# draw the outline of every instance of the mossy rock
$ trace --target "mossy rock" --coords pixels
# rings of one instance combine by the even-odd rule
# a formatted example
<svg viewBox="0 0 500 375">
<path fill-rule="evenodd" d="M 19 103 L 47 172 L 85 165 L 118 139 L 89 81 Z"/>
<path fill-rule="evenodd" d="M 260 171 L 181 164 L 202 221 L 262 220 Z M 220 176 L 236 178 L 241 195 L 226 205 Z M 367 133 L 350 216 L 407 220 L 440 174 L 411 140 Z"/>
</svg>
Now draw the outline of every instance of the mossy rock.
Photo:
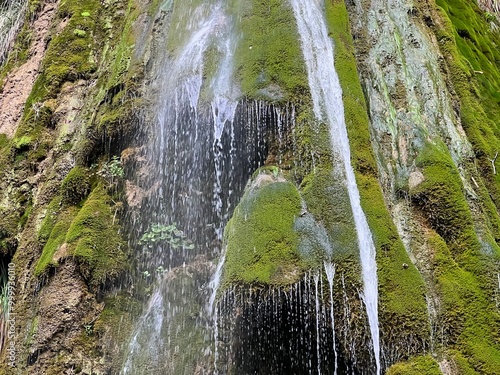
<svg viewBox="0 0 500 375">
<path fill-rule="evenodd" d="M 49 232 L 48 238 L 35 268 L 35 275 L 39 276 L 45 272 L 49 266 L 56 267 L 61 260 L 70 256 L 74 257 L 80 265 L 80 270 L 90 285 L 95 287 L 118 276 L 127 266 L 127 258 L 125 253 L 126 245 L 121 236 L 119 224 L 111 207 L 111 199 L 104 188 L 99 184 L 85 201 L 81 209 L 75 206 L 64 208 L 59 212 L 57 207 L 61 205 L 62 197 L 56 197 L 51 203 L 39 232 L 39 240 L 43 241 Z"/>
<path fill-rule="evenodd" d="M 431 226 L 449 243 L 454 243 L 454 250 L 462 252 L 468 251 L 478 251 L 480 246 L 475 233 L 471 214 L 465 198 L 459 173 L 445 145 L 441 143 L 436 145 L 428 143 L 421 152 L 416 161 L 417 167 L 421 169 L 424 176 L 423 182 L 411 188 L 409 192 L 412 201 L 423 213 L 427 218 Z"/>
<path fill-rule="evenodd" d="M 370 136 L 370 124 L 366 102 L 357 71 L 354 47 L 349 22 L 349 17 L 344 0 L 327 0 L 325 4 L 326 17 L 330 35 L 335 43 L 335 67 L 341 84 L 345 118 L 351 151 L 351 161 L 355 174 L 361 200 L 361 204 L 371 230 L 377 253 L 377 270 L 379 285 L 379 314 L 381 330 L 381 343 L 385 351 L 394 353 L 400 359 L 421 353 L 429 343 L 430 331 L 425 295 L 426 291 L 422 277 L 417 269 L 412 264 L 387 208 L 378 179 L 377 163 L 373 153 Z M 397 346 L 401 337 L 407 338 L 408 347 L 404 350 Z M 407 270 L 401 266 L 405 263 L 411 265 Z"/>
<path fill-rule="evenodd" d="M 230 5 L 230 10 L 240 20 L 239 25 L 242 38 L 237 47 L 235 54 L 235 67 L 237 76 L 246 95 L 254 98 L 263 97 L 273 100 L 285 100 L 295 96 L 303 97 L 308 91 L 307 75 L 304 63 L 292 8 L 289 4 L 280 0 L 231 0 Z"/>
<path fill-rule="evenodd" d="M 111 199 L 104 188 L 99 185 L 89 196 L 69 227 L 65 240 L 68 245 L 68 254 L 73 255 L 80 265 L 80 270 L 89 283 L 94 286 L 116 277 L 127 268 L 127 258 L 125 254 L 126 244 L 121 237 L 119 223 L 110 205 Z"/>
<path fill-rule="evenodd" d="M 61 187 L 61 193 L 64 203 L 71 205 L 75 205 L 82 201 L 86 197 L 90 190 L 90 177 L 89 170 L 83 167 L 77 166 L 71 170 L 62 182 Z"/>
<path fill-rule="evenodd" d="M 69 0 L 64 2 L 59 6 L 56 17 L 58 21 L 67 18 L 68 22 L 62 31 L 49 42 L 41 68 L 41 73 L 35 83 L 32 91 L 27 101 L 26 108 L 30 108 L 33 104 L 56 96 L 64 82 L 69 81 L 73 82 L 79 79 L 88 79 L 97 69 L 96 60 L 94 54 L 102 32 L 99 22 L 99 14 L 101 7 L 99 0 L 85 0 L 81 1 Z M 92 12 L 90 17 L 82 16 L 86 12 Z"/>
<path fill-rule="evenodd" d="M 431 356 L 427 355 L 413 358 L 407 361 L 394 364 L 387 370 L 386 375 L 442 375 L 441 371 L 437 363 Z"/>
<path fill-rule="evenodd" d="M 498 48 L 500 44 L 500 33 L 491 29 L 484 12 L 480 10 L 477 3 L 464 0 L 437 0 L 437 6 L 433 10 L 439 19 L 434 25 L 433 30 L 439 42 L 439 47 L 446 61 L 450 79 L 460 102 L 460 119 L 467 136 L 473 147 L 480 172 L 489 193 L 481 198 L 488 200 L 493 199 L 497 208 L 500 207 L 500 175 L 493 173 L 493 169 L 490 161 L 500 149 L 500 129 L 498 125 L 500 121 L 500 52 Z M 498 220 L 498 214 L 489 210 L 493 220 Z"/>
<path fill-rule="evenodd" d="M 300 194 L 295 186 L 281 177 L 263 172 L 257 175 L 249 185 L 240 203 L 236 208 L 234 213 L 225 230 L 225 239 L 227 251 L 224 274 L 224 281 L 230 283 L 287 285 L 296 282 L 303 274 L 303 264 L 298 251 L 298 236 L 294 229 L 295 219 L 300 215 L 302 204 Z"/>
<path fill-rule="evenodd" d="M 63 245 L 65 246 L 66 236 L 69 228 L 78 211 L 77 207 L 70 207 L 57 213 L 53 211 L 58 201 L 57 197 L 49 206 L 49 210 L 43 222 L 39 235 L 39 239 L 46 242 L 43 248 L 42 253 L 35 267 L 35 275 L 39 276 L 45 273 L 49 267 L 57 267 L 60 259 L 68 255 Z M 55 255 L 61 249 L 61 253 L 55 260 Z"/>
</svg>

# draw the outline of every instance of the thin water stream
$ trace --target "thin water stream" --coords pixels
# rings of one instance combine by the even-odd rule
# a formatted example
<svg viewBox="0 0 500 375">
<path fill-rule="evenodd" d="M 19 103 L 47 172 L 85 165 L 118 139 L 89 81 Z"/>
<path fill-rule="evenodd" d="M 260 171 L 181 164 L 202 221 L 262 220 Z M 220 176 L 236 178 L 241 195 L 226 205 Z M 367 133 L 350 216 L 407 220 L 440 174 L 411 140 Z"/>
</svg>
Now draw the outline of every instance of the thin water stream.
<svg viewBox="0 0 500 375">
<path fill-rule="evenodd" d="M 335 69 L 334 60 L 333 42 L 328 35 L 328 31 L 323 14 L 321 1 L 291 0 L 299 31 L 306 65 L 315 116 L 319 120 L 327 122 L 330 127 L 331 142 L 335 158 L 342 160 L 352 210 L 358 238 L 364 286 L 363 298 L 368 316 L 376 365 L 376 373 L 380 375 L 380 344 L 378 320 L 378 289 L 377 268 L 375 258 L 375 248 L 367 220 L 361 207 L 359 191 L 357 187 L 353 167 L 352 169 L 349 141 L 344 116 L 344 111 L 341 86 Z"/>
</svg>

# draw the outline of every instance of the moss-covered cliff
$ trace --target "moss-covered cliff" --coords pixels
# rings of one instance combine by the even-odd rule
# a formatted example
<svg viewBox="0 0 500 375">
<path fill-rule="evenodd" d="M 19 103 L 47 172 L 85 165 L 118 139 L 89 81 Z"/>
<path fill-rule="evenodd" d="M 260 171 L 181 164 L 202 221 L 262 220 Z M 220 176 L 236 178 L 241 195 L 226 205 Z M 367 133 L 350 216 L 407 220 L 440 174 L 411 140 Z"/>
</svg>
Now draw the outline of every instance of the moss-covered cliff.
<svg viewBox="0 0 500 375">
<path fill-rule="evenodd" d="M 363 296 L 359 247 L 347 188 L 331 143 L 329 125 L 315 118 L 305 63 L 292 6 L 286 0 L 220 2 L 153 0 L 33 0 L 16 2 L 16 14 L 0 0 L 0 25 L 7 32 L 0 40 L 0 270 L 15 264 L 14 340 L 0 337 L 0 374 L 120 373 L 130 336 L 146 301 L 155 285 L 150 274 L 164 275 L 163 284 L 185 289 L 185 296 L 169 289 L 163 297 L 187 306 L 174 341 L 191 357 L 171 356 L 189 372 L 212 371 L 217 360 L 207 334 L 199 327 L 208 325 L 203 299 L 208 293 L 208 274 L 213 268 L 207 258 L 223 248 L 226 253 L 219 296 L 224 303 L 239 294 L 245 302 L 233 310 L 238 322 L 263 312 L 246 297 L 256 291 L 262 306 L 291 306 L 274 296 L 313 291 L 315 276 L 325 290 L 314 292 L 333 328 L 324 337 L 344 369 L 372 375 L 374 362 Z M 382 368 L 389 374 L 500 374 L 500 246 L 500 178 L 497 170 L 500 136 L 500 27 L 494 7 L 480 8 L 475 1 L 447 0 L 406 2 L 325 0 L 323 12 L 334 46 L 335 66 L 340 81 L 353 170 L 376 250 Z M 179 111 L 187 120 L 215 110 L 209 98 L 226 50 L 216 43 L 230 29 L 235 108 L 235 119 L 216 141 L 209 137 L 193 149 L 206 157 L 201 167 L 179 166 L 169 153 L 162 162 L 176 167 L 156 172 L 152 149 L 162 142 L 180 142 L 195 128 L 175 129 L 170 140 L 152 132 L 160 110 L 160 68 L 176 75 L 174 60 L 194 29 L 189 8 L 205 12 L 211 4 L 222 9 L 211 44 L 202 51 L 200 111 Z M 199 228 L 190 228 L 196 248 L 168 274 L 156 264 L 133 270 L 145 255 L 137 244 L 152 217 L 162 216 L 140 211 L 159 209 L 168 202 L 154 196 L 175 190 L 169 198 L 193 208 L 206 204 L 201 198 L 220 198 L 226 212 L 211 213 Z M 243 168 L 233 174 L 235 179 L 254 173 L 240 197 L 234 197 L 243 187 L 223 193 L 211 186 L 231 178 L 212 169 Z M 223 245 L 214 240 L 200 257 L 196 253 L 208 231 L 226 224 Z M 188 189 L 157 185 L 162 181 L 178 181 L 164 171 L 181 173 L 196 182 Z M 336 277 L 331 282 L 324 271 L 325 263 L 334 264 Z M 193 162 L 175 145 L 179 164 Z M 0 327 L 6 327 L 5 307 L 0 307 Z M 152 365 L 143 352 L 138 369 Z M 15 369 L 7 345 L 14 341 Z M 166 33 L 172 24 L 178 32 Z M 216 179 L 202 180 L 212 172 Z M 332 301 L 326 287 L 332 286 Z"/>
<path fill-rule="evenodd" d="M 108 328 L 98 328 L 98 324 L 116 310 L 129 315 L 127 307 L 121 310 L 115 302 L 120 297 L 106 296 L 109 289 L 127 269 L 129 252 L 121 224 L 123 168 L 118 160 L 110 157 L 125 148 L 137 132 L 138 117 L 131 118 L 131 109 L 140 97 L 136 84 L 144 65 L 141 55 L 134 55 L 133 46 L 139 35 L 140 17 L 144 17 L 156 7 L 152 4 L 112 1 L 27 1 L 22 23 L 6 58 L 0 65 L 2 92 L 0 103 L 2 114 L 1 128 L 2 134 L 1 159 L 0 249 L 4 265 L 11 262 L 15 265 L 15 304 L 11 307 L 12 333 L 8 341 L 13 347 L 13 352 L 2 351 L 1 374 L 28 373 L 60 374 L 69 371 L 88 373 L 104 373 L 109 371 L 110 363 L 102 360 L 104 351 L 111 355 L 103 344 L 110 337 Z"/>
</svg>

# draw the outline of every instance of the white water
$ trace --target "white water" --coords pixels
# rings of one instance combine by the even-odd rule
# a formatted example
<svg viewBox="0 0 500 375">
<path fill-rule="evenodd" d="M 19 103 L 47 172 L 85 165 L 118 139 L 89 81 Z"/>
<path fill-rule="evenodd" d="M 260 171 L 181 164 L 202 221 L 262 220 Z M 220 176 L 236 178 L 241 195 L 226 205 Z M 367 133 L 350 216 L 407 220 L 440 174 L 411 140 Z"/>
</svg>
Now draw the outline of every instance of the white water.
<svg viewBox="0 0 500 375">
<path fill-rule="evenodd" d="M 224 247 L 219 262 L 217 266 L 216 271 L 211 280 L 209 286 L 212 291 L 209 301 L 208 308 L 208 313 L 213 315 L 213 326 L 214 348 L 214 373 L 215 375 L 219 374 L 218 367 L 219 356 L 218 349 L 219 345 L 218 341 L 219 333 L 219 318 L 217 306 L 215 304 L 216 299 L 218 290 L 220 285 L 223 267 L 225 262 L 226 254 L 226 247 Z"/>
<path fill-rule="evenodd" d="M 187 161 L 171 157 L 173 149 L 175 155 L 181 152 L 195 162 L 204 161 L 209 158 L 214 170 L 212 195 L 215 214 L 214 222 L 207 223 L 204 216 L 199 219 L 201 224 L 214 227 L 218 244 L 222 239 L 223 218 L 222 187 L 224 151 L 221 143 L 225 127 L 232 124 L 237 105 L 235 89 L 232 84 L 232 64 L 234 47 L 232 40 L 231 20 L 224 12 L 224 0 L 213 4 L 202 4 L 189 10 L 190 24 L 183 24 L 180 33 L 182 41 L 177 49 L 170 51 L 159 74 L 160 105 L 157 111 L 157 154 L 152 155 L 152 160 L 156 161 L 161 184 L 157 199 L 161 202 L 163 187 L 171 192 L 167 197 L 171 202 L 171 212 L 158 205 L 157 211 L 164 221 L 170 222 L 176 210 L 182 210 L 184 226 L 190 225 L 197 216 L 191 214 L 188 207 L 179 205 L 181 192 L 183 199 L 191 198 L 180 189 L 190 190 L 190 179 L 186 178 L 186 172 L 193 173 L 195 180 L 205 173 L 194 165 L 190 168 Z M 189 286 L 184 286 L 180 280 L 180 260 L 176 259 L 176 271 L 169 274 L 169 283 L 164 279 L 156 285 L 147 309 L 143 314 L 129 344 L 129 353 L 121 374 L 153 373 L 157 374 L 176 369 L 179 364 L 171 359 L 181 357 L 191 360 L 190 346 L 185 352 L 178 353 L 177 342 L 186 324 L 185 317 L 190 302 L 195 296 Z M 204 325 L 206 321 L 213 318 L 215 298 L 220 280 L 224 258 L 222 253 L 221 261 L 209 286 L 213 292 L 208 303 L 210 309 L 199 312 L 200 323 L 195 323 L 205 337 L 210 337 L 212 328 Z M 217 48 L 221 58 L 211 82 L 206 79 L 204 60 L 208 48 Z M 149 362 L 155 370 L 142 369 L 145 362 Z M 207 247 L 220 251 L 218 247 L 207 240 Z M 200 149 L 208 149 L 208 153 L 201 153 L 203 160 L 197 154 Z M 209 346 L 200 350 L 208 356 L 210 352 Z M 193 190 L 192 198 L 204 192 Z M 207 196 L 212 183 L 208 183 Z M 211 109 L 212 117 L 206 112 Z M 217 340 L 217 330 L 214 335 Z"/>
<path fill-rule="evenodd" d="M 27 6 L 28 2 L 27 0 L 11 0 L 0 6 L 0 63 L 4 59 L 12 45 L 17 34 L 22 24 Z"/>
<path fill-rule="evenodd" d="M 222 136 L 226 125 L 230 125 L 232 128 L 238 102 L 238 94 L 233 82 L 233 57 L 235 48 L 235 44 L 232 37 L 233 33 L 230 32 L 227 21 L 225 27 L 217 32 L 219 49 L 223 57 L 221 63 L 219 64 L 218 71 L 211 85 L 211 89 L 213 97 L 211 101 L 211 106 L 214 124 L 214 139 L 213 144 L 214 160 L 216 175 L 214 186 L 214 204 L 219 224 L 216 230 L 217 239 L 222 241 L 224 223 L 222 211 L 223 203 L 221 196 L 222 192 L 222 184 L 221 180 L 222 172 L 222 155 L 223 151 Z M 232 130 L 231 139 L 235 138 Z"/>
<path fill-rule="evenodd" d="M 360 197 L 351 163 L 349 142 L 345 122 L 341 88 L 334 64 L 333 42 L 329 37 L 323 14 L 321 1 L 291 0 L 301 39 L 313 104 L 314 113 L 317 119 L 327 122 L 330 127 L 330 133 L 333 152 L 342 158 L 344 166 L 347 187 L 358 238 L 364 286 L 363 298 L 366 308 L 372 338 L 376 367 L 376 374 L 380 375 L 380 351 L 378 317 L 378 289 L 377 270 L 375 258 L 375 248 L 368 224 L 360 203 Z"/>
<path fill-rule="evenodd" d="M 147 346 L 154 342 L 155 347 L 158 348 L 163 345 L 163 339 L 161 334 L 161 330 L 165 313 L 162 291 L 162 283 L 155 291 L 149 301 L 147 308 L 135 330 L 134 335 L 129 345 L 129 353 L 121 374 L 124 375 L 133 374 L 133 361 L 137 353 L 139 353 L 142 347 Z M 141 338 L 146 331 L 148 334 L 148 339 L 145 343 Z M 151 351 L 151 360 L 159 360 L 155 356 L 156 351 Z"/>
<path fill-rule="evenodd" d="M 318 375 L 322 374 L 321 373 L 321 354 L 320 350 L 321 346 L 320 323 L 321 316 L 320 315 L 320 304 L 318 292 L 319 272 L 318 272 L 314 275 L 315 293 L 315 297 L 316 319 L 316 337 L 317 361 L 317 365 Z"/>
<path fill-rule="evenodd" d="M 337 375 L 338 353 L 337 355 L 336 346 L 335 321 L 334 316 L 334 309 L 333 288 L 333 284 L 335 273 L 335 266 L 330 262 L 324 261 L 324 267 L 328 282 L 329 286 L 330 304 L 330 314 L 331 322 L 333 337 L 333 348 L 335 357 L 334 370 L 334 375 Z"/>
</svg>

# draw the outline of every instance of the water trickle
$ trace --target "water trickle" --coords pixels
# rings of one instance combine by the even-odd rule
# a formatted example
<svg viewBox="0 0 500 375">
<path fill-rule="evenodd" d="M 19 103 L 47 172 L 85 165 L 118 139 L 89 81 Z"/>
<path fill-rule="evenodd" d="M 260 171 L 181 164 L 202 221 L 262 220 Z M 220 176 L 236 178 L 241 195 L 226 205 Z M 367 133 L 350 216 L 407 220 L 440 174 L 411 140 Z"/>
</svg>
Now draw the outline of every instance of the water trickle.
<svg viewBox="0 0 500 375">
<path fill-rule="evenodd" d="M 341 365 L 337 366 L 337 359 L 332 356 L 333 334 L 331 323 L 325 312 L 331 304 L 324 296 L 326 292 L 323 288 L 323 274 L 321 270 L 307 272 L 300 281 L 286 287 L 274 287 L 251 289 L 240 287 L 232 287 L 223 291 L 215 304 L 219 317 L 218 363 L 217 368 L 220 374 L 234 373 L 243 374 L 267 373 L 286 374 L 336 374 L 338 368 L 340 373 L 346 373 L 346 358 L 342 359 Z"/>
<path fill-rule="evenodd" d="M 334 65 L 333 42 L 329 37 L 322 11 L 320 1 L 291 0 L 298 27 L 309 80 L 314 112 L 317 119 L 327 122 L 330 127 L 331 142 L 334 155 L 343 161 L 345 177 L 358 238 L 364 286 L 363 297 L 368 317 L 376 365 L 376 373 L 380 375 L 380 351 L 378 317 L 378 289 L 377 268 L 375 258 L 375 248 L 365 215 L 361 207 L 359 194 L 351 161 L 349 142 L 344 117 L 344 111 L 340 83 Z"/>
<path fill-rule="evenodd" d="M 335 358 L 334 367 L 334 375 L 337 375 L 337 371 L 338 355 L 336 348 L 335 320 L 334 317 L 334 306 L 333 289 L 333 285 L 335 273 L 335 268 L 334 264 L 329 261 L 325 261 L 324 264 L 325 273 L 328 281 L 329 286 L 330 308 L 330 315 L 332 331 L 333 341 L 333 349 Z"/>
<path fill-rule="evenodd" d="M 150 342 L 149 340 L 154 340 L 156 349 L 163 345 L 162 329 L 164 314 L 164 304 L 162 292 L 162 288 L 158 287 L 151 297 L 147 308 L 135 330 L 133 337 L 129 345 L 129 354 L 122 371 L 122 375 L 134 374 L 133 360 L 141 351 L 149 348 Z M 154 350 L 150 352 L 151 360 L 158 361 L 158 353 Z M 147 335 L 143 334 L 147 331 Z M 145 336 L 147 340 L 143 340 Z"/>
<path fill-rule="evenodd" d="M 208 308 L 208 314 L 211 314 L 213 316 L 213 320 L 212 324 L 213 328 L 214 346 L 214 373 L 215 375 L 219 374 L 218 370 L 219 354 L 218 350 L 219 346 L 219 319 L 218 308 L 215 304 L 216 299 L 221 280 L 222 273 L 223 267 L 225 261 L 226 253 L 226 247 L 224 247 L 218 264 L 215 272 L 210 282 L 209 286 L 212 291 L 209 301 Z"/>
<path fill-rule="evenodd" d="M 319 272 L 316 272 L 314 276 L 315 294 L 316 321 L 316 346 L 318 361 L 317 366 L 318 374 L 321 374 L 321 356 L 320 349 L 321 345 L 320 324 L 321 320 L 320 313 L 320 297 L 318 293 L 318 288 L 319 276 L 320 278 Z"/>
<path fill-rule="evenodd" d="M 235 48 L 232 33 L 226 32 L 219 37 L 220 41 L 218 45 L 223 58 L 219 65 L 217 73 L 212 83 L 212 93 L 213 97 L 211 104 L 214 125 L 213 146 L 215 174 L 214 193 L 214 205 L 219 225 L 214 229 L 218 240 L 221 241 L 223 234 L 223 201 L 222 192 L 223 188 L 221 178 L 222 178 L 223 158 L 224 147 L 222 143 L 222 136 L 226 125 L 231 126 L 231 150 L 234 140 L 234 136 L 233 123 L 238 102 L 237 99 L 238 94 L 233 82 L 233 52 Z"/>
</svg>

